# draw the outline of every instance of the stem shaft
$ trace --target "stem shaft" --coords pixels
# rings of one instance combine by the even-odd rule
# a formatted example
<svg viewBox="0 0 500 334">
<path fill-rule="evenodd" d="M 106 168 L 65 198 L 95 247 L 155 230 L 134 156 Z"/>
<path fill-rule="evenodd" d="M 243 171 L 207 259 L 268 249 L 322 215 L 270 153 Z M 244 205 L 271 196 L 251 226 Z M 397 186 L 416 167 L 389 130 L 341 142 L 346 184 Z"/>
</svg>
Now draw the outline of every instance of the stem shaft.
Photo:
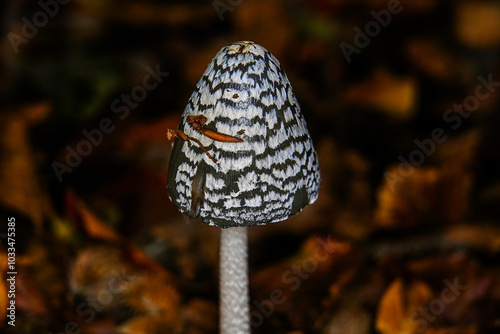
<svg viewBox="0 0 500 334">
<path fill-rule="evenodd" d="M 232 227 L 230 228 L 221 229 L 220 250 L 220 261 L 219 265 L 220 277 L 220 334 L 245 334 L 250 333 L 249 320 L 249 298 L 248 287 L 247 236 L 247 227 Z"/>
</svg>

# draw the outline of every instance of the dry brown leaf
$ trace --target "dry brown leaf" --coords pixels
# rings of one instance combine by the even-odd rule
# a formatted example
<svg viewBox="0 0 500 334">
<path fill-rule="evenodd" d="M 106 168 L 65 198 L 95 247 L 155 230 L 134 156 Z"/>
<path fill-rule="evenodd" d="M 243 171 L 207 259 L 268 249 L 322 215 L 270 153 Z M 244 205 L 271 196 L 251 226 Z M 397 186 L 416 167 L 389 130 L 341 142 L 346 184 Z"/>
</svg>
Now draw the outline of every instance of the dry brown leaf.
<svg viewBox="0 0 500 334">
<path fill-rule="evenodd" d="M 395 279 L 387 289 L 380 302 L 377 314 L 376 323 L 376 327 L 382 334 L 395 334 L 401 331 L 405 316 L 404 299 L 404 288 L 401 279 Z"/>
<path fill-rule="evenodd" d="M 209 301 L 198 299 L 190 300 L 186 306 L 185 316 L 186 322 L 185 332 L 194 334 L 213 333 L 217 332 L 218 324 L 218 306 L 214 303 Z"/>
<path fill-rule="evenodd" d="M 377 226 L 386 227 L 409 226 L 413 226 L 419 223 L 423 213 L 427 211 L 432 204 L 428 195 L 429 191 L 436 182 L 439 172 L 435 169 L 429 169 L 419 168 L 414 170 L 413 174 L 406 178 L 399 179 L 395 183 L 391 181 L 382 183 L 377 192 L 377 198 L 378 204 L 375 210 L 374 217 L 374 221 Z M 399 176 L 398 166 L 394 166 L 388 169 L 385 175 L 394 175 Z"/>
<path fill-rule="evenodd" d="M 76 221 L 87 234 L 91 238 L 110 241 L 118 241 L 122 239 L 114 230 L 107 226 L 92 212 L 88 208 L 84 202 L 73 192 L 69 191 L 66 198 L 68 212 L 75 222 Z"/>
<path fill-rule="evenodd" d="M 424 223 L 428 224 L 437 221 L 455 222 L 464 218 L 468 208 L 469 196 L 473 183 L 473 177 L 471 173 L 465 170 L 461 166 L 449 165 L 438 168 L 411 167 L 411 173 L 401 172 L 401 164 L 390 167 L 384 174 L 385 180 L 378 189 L 377 194 L 378 204 L 374 213 L 374 221 L 377 226 L 386 227 L 393 227 L 414 226 Z"/>
<path fill-rule="evenodd" d="M 72 263 L 69 275 L 69 284 L 73 293 L 93 296 L 97 295 L 98 291 L 108 288 L 108 284 L 116 280 L 124 285 L 128 285 L 129 277 L 134 278 L 133 271 L 131 263 L 126 262 L 118 248 L 110 246 L 94 246 L 79 251 Z"/>
<path fill-rule="evenodd" d="M 422 282 L 415 281 L 405 285 L 399 277 L 392 282 L 383 295 L 378 308 L 376 320 L 376 328 L 383 334 L 417 333 L 419 327 L 415 326 L 414 317 L 419 308 L 427 304 L 432 296 L 432 292 L 428 285 Z"/>
<path fill-rule="evenodd" d="M 470 204 L 470 195 L 474 182 L 474 176 L 473 167 L 475 163 L 477 154 L 477 146 L 481 136 L 476 132 L 472 131 L 456 137 L 446 139 L 441 143 L 434 142 L 430 138 L 420 139 L 419 144 L 408 154 L 399 158 L 400 162 L 396 165 L 391 166 L 384 174 L 384 181 L 377 191 L 378 205 L 375 211 L 374 220 L 378 226 L 414 226 L 421 223 L 442 220 L 453 222 L 459 221 L 465 217 Z M 417 162 L 423 164 L 428 160 L 434 162 L 438 167 L 418 167 Z"/>
<path fill-rule="evenodd" d="M 141 315 L 132 318 L 120 326 L 118 328 L 114 333 L 119 334 L 161 334 L 165 333 L 176 334 L 184 333 L 182 327 L 177 324 L 172 324 L 161 317 L 145 316 Z"/>
<path fill-rule="evenodd" d="M 339 334 L 362 333 L 370 333 L 372 325 L 372 315 L 365 309 L 357 305 L 342 305 L 329 321 L 324 329 L 323 334 Z"/>
<path fill-rule="evenodd" d="M 336 278 L 335 274 L 355 262 L 351 261 L 352 249 L 351 244 L 344 242 L 339 242 L 328 237 L 311 236 L 304 242 L 302 247 L 296 255 L 276 265 L 271 266 L 252 274 L 250 279 L 251 290 L 255 292 L 255 299 L 251 300 L 256 313 L 252 321 L 257 326 L 266 321 L 267 318 L 273 316 L 279 318 L 279 314 L 285 315 L 294 328 L 301 328 L 311 323 L 317 318 L 323 307 L 328 301 L 328 291 L 325 287 Z M 343 285 L 347 284 L 346 280 L 350 280 L 353 276 L 344 276 L 339 280 L 344 280 Z"/>
<path fill-rule="evenodd" d="M 125 308 L 130 310 L 137 314 L 146 316 L 172 328 L 177 328 L 179 324 L 181 306 L 180 297 L 173 283 L 173 279 L 168 273 L 153 269 L 144 267 L 142 263 L 132 262 L 130 258 L 119 248 L 111 246 L 94 246 L 79 252 L 71 267 L 70 274 L 70 285 L 73 293 L 82 295 L 86 297 L 96 299 L 100 310 L 105 309 L 108 313 Z"/>
<path fill-rule="evenodd" d="M 450 80 L 463 79 L 461 77 L 466 69 L 461 65 L 454 55 L 442 46 L 439 42 L 428 39 L 415 39 L 407 42 L 406 49 L 406 53 L 415 67 L 426 75 L 441 80 Z"/>
<path fill-rule="evenodd" d="M 102 220 L 95 215 L 77 195 L 70 191 L 67 195 L 67 206 L 70 215 L 84 231 L 90 237 L 97 240 L 108 242 L 113 245 L 120 253 L 119 259 L 126 259 L 129 264 L 135 267 L 146 269 L 155 275 L 162 279 L 171 280 L 172 278 L 171 274 L 167 271 L 153 259 L 146 254 L 134 243 L 120 235 L 110 227 L 106 226 Z M 113 261 L 109 261 L 111 264 Z"/>
<path fill-rule="evenodd" d="M 0 156 L 0 189 L 0 203 L 6 207 L 18 211 L 33 221 L 39 233 L 41 231 L 43 218 L 50 214 L 51 208 L 48 197 L 39 181 L 36 161 L 34 158 L 33 150 L 30 146 L 28 132 L 31 125 L 41 120 L 46 116 L 50 109 L 49 105 L 43 103 L 29 106 L 15 114 L 5 114 L 0 117 L 0 150 L 2 153 Z"/>
<path fill-rule="evenodd" d="M 457 4 L 456 19 L 456 33 L 459 40 L 467 46 L 476 48 L 497 47 L 500 43 L 500 7 L 497 2 L 485 1 L 462 1 Z"/>
<path fill-rule="evenodd" d="M 137 316 L 127 321 L 118 328 L 116 332 L 118 334 L 151 334 L 162 333 L 161 330 L 165 330 L 165 327 L 160 318 L 148 316 Z M 175 332 L 167 331 L 170 333 L 177 333 Z"/>
<path fill-rule="evenodd" d="M 480 249 L 488 253 L 497 254 L 500 252 L 500 228 L 493 223 L 491 224 L 486 224 L 482 222 L 471 224 L 461 224 L 452 226 L 445 231 L 444 239 L 446 243 L 461 245 L 465 245 L 468 247 L 476 249 Z"/>
<path fill-rule="evenodd" d="M 177 291 L 171 283 L 157 276 L 145 274 L 140 274 L 132 280 L 129 288 L 125 290 L 122 297 L 125 304 L 132 308 L 136 312 L 142 314 L 161 318 L 163 322 L 171 325 L 175 324 L 177 319 L 179 319 L 180 303 L 180 297 Z"/>
<path fill-rule="evenodd" d="M 378 71 L 372 77 L 365 81 L 348 88 L 344 94 L 346 103 L 350 105 L 375 109 L 385 113 L 389 116 L 394 117 L 398 119 L 405 120 L 412 118 L 416 110 L 417 86 L 415 80 L 410 77 L 397 77 L 385 71 Z"/>
</svg>

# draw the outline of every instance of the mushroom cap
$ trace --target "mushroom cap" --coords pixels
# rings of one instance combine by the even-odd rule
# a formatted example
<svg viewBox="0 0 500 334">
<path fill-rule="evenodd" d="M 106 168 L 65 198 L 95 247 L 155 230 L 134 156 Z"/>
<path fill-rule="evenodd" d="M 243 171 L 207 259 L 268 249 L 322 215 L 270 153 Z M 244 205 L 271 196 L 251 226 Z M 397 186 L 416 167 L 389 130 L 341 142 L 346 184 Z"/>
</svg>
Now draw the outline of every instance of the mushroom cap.
<svg viewBox="0 0 500 334">
<path fill-rule="evenodd" d="M 318 159 L 303 116 L 290 83 L 278 60 L 260 45 L 247 41 L 241 41 L 222 48 L 208 66 L 192 94 L 184 111 L 179 129 L 188 136 L 197 139 L 216 160 L 212 161 L 199 145 L 192 141 L 175 138 L 168 168 L 168 193 L 171 200 L 181 212 L 194 219 L 200 216 L 204 223 L 220 227 L 259 225 L 282 221 L 299 212 L 307 205 L 313 203 L 318 197 L 320 178 Z M 187 120 L 187 116 L 202 115 L 206 117 L 205 129 L 240 138 L 244 142 L 228 142 L 215 140 L 198 131 Z"/>
</svg>

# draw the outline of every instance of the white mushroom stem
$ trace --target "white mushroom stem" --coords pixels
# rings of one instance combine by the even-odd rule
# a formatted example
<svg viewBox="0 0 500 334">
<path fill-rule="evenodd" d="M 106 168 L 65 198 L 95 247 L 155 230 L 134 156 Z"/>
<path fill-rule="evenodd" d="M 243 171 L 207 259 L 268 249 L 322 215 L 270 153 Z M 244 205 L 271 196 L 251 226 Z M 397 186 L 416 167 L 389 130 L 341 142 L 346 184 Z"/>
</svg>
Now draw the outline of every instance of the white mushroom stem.
<svg viewBox="0 0 500 334">
<path fill-rule="evenodd" d="M 250 333 L 249 318 L 248 268 L 247 251 L 247 227 L 233 227 L 229 228 L 221 229 L 220 248 L 220 261 L 219 266 L 220 278 L 220 334 L 245 334 Z"/>
</svg>

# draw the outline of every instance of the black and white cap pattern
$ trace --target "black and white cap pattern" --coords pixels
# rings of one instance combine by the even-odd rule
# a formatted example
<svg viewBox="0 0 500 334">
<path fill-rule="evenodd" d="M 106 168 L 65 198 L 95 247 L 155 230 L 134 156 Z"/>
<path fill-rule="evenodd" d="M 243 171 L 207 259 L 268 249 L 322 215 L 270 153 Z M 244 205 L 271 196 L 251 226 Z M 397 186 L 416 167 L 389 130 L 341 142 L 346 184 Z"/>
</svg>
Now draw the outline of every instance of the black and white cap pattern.
<svg viewBox="0 0 500 334">
<path fill-rule="evenodd" d="M 217 227 L 246 226 L 283 221 L 317 199 L 320 181 L 318 159 L 303 116 L 289 81 L 278 60 L 264 48 L 252 42 L 242 41 L 222 48 L 209 65 L 188 101 L 179 129 L 188 136 L 197 139 L 213 157 L 216 163 L 194 142 L 176 138 L 169 163 L 168 178 L 168 191 L 171 201 L 184 213 L 192 218 L 202 217 L 203 222 Z M 203 128 L 242 139 L 242 142 L 217 141 L 195 130 L 186 117 L 202 115 L 208 118 Z"/>
</svg>

